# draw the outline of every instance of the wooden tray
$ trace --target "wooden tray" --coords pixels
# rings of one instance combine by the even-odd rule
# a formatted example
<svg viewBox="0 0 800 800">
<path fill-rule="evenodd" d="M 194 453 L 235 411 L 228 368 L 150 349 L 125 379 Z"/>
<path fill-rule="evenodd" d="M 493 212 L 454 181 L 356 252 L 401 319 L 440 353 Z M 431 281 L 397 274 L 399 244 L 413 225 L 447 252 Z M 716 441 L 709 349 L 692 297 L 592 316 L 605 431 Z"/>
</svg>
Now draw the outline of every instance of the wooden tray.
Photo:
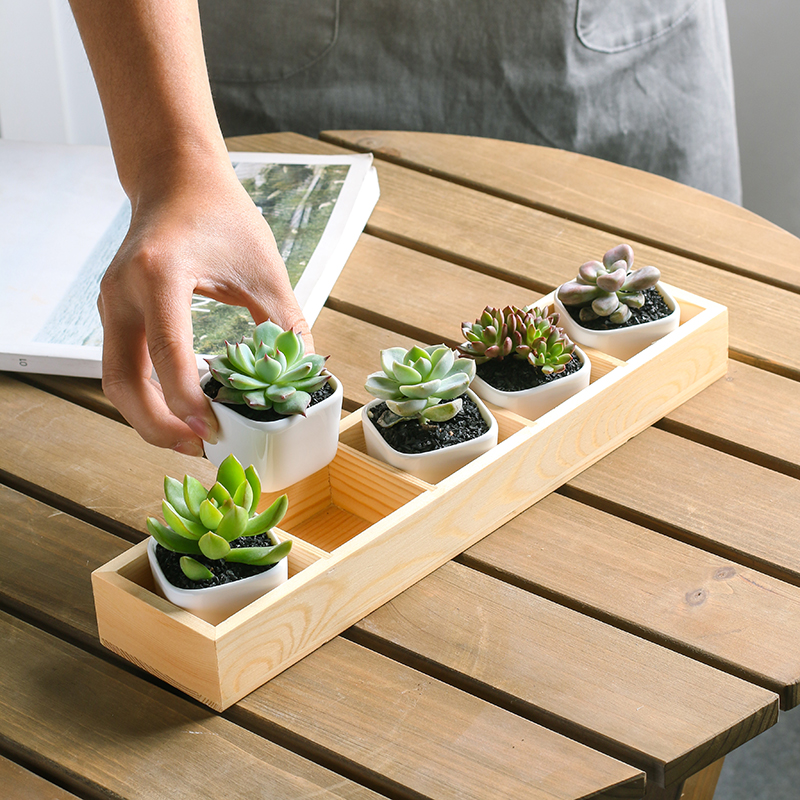
<svg viewBox="0 0 800 800">
<path fill-rule="evenodd" d="M 156 595 L 143 542 L 91 574 L 100 638 L 105 646 L 216 710 L 223 710 L 488 534 L 725 374 L 727 366 L 727 308 L 668 286 L 681 308 L 680 328 L 624 362 L 585 347 L 592 362 L 592 384 L 536 421 L 492 408 L 501 428 L 498 446 L 433 486 L 366 456 L 359 411 L 341 421 L 339 452 L 328 467 L 289 488 L 289 510 L 280 528 L 294 540 L 287 582 L 214 627 Z M 263 495 L 260 507 L 265 507 L 276 495 Z"/>
</svg>

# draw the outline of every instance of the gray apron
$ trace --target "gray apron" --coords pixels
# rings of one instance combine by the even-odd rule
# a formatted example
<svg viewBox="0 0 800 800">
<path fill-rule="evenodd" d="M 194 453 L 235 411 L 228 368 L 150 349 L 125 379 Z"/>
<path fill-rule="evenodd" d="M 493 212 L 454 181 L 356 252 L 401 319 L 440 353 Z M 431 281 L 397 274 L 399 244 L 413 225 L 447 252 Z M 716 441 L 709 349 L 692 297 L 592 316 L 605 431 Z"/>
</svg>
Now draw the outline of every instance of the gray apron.
<svg viewBox="0 0 800 800">
<path fill-rule="evenodd" d="M 456 133 L 533 143 L 584 153 L 663 175 L 740 203 L 741 190 L 725 0 L 200 0 L 206 54 L 219 118 L 226 136 L 286 130 L 314 136 L 324 129 L 390 129 Z"/>
</svg>

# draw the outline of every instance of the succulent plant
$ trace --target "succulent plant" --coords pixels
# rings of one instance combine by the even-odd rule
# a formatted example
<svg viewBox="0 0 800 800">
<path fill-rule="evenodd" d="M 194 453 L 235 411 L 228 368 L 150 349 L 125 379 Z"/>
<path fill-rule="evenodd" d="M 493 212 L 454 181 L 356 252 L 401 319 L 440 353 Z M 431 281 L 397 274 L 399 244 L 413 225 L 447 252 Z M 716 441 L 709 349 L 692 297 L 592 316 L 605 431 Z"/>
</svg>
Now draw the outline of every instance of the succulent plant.
<svg viewBox="0 0 800 800">
<path fill-rule="evenodd" d="M 161 503 L 166 525 L 153 517 L 147 519 L 148 530 L 158 544 L 170 551 L 181 554 L 180 565 L 184 575 L 191 580 L 198 581 L 212 578 L 213 574 L 206 566 L 191 556 L 202 555 L 209 559 L 263 566 L 274 564 L 287 555 L 291 548 L 291 540 L 264 547 L 230 546 L 237 539 L 252 537 L 271 530 L 284 516 L 288 503 L 287 496 L 283 495 L 259 515 L 255 511 L 261 492 L 261 483 L 256 471 L 251 465 L 245 470 L 236 458 L 230 455 L 220 464 L 214 485 L 207 491 L 197 479 L 187 475 L 182 482 L 166 475 L 164 485 L 165 498 Z"/>
<path fill-rule="evenodd" d="M 461 352 L 475 359 L 478 364 L 494 359 L 502 360 L 505 356 L 525 360 L 532 365 L 540 368 L 545 375 L 556 374 L 564 371 L 576 346 L 558 326 L 559 317 L 558 313 L 548 314 L 534 306 L 521 309 L 510 305 L 501 310 L 487 306 L 479 319 L 472 323 L 462 322 L 462 332 L 467 340 L 458 348 Z"/>
<path fill-rule="evenodd" d="M 655 285 L 661 277 L 657 267 L 647 266 L 632 271 L 634 256 L 632 248 L 626 244 L 621 244 L 605 253 L 602 261 L 589 261 L 580 266 L 577 278 L 560 286 L 558 290 L 558 297 L 565 306 L 581 307 L 579 321 L 587 322 L 600 317 L 607 317 L 611 323 L 622 324 L 630 318 L 631 308 L 641 308 L 645 301 L 644 290 Z"/>
<path fill-rule="evenodd" d="M 389 427 L 401 421 L 414 418 L 422 425 L 437 421 L 445 421 L 454 417 L 461 411 L 462 401 L 459 396 L 465 392 L 475 375 L 475 362 L 471 359 L 458 357 L 456 352 L 443 345 L 424 347 L 415 346 L 408 350 L 398 347 L 381 350 L 381 364 L 384 370 L 370 374 L 364 387 L 375 397 L 384 400 L 388 409 L 376 421 L 382 427 Z"/>
<path fill-rule="evenodd" d="M 232 404 L 244 404 L 256 410 L 274 410 L 283 415 L 304 414 L 313 393 L 322 387 L 331 376 L 324 369 L 326 357 L 316 354 L 306 354 L 302 336 L 290 330 L 286 331 L 269 320 L 255 327 L 252 337 L 244 337 L 240 343 L 226 343 L 226 353 L 207 359 L 212 376 L 221 384 L 216 401 Z"/>
</svg>

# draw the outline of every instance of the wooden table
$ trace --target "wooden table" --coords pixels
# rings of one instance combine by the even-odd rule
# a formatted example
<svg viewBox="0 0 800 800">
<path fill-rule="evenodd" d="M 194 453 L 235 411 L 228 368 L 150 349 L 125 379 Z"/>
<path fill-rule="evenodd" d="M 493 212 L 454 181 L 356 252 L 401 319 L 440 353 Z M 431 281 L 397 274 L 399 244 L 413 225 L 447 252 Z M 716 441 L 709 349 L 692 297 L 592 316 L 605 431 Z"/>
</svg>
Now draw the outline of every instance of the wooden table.
<svg viewBox="0 0 800 800">
<path fill-rule="evenodd" d="M 727 305 L 731 314 L 729 375 L 223 714 L 213 713 L 102 648 L 97 640 L 89 572 L 145 536 L 144 518 L 159 508 L 162 475 L 212 474 L 211 465 L 148 446 L 120 421 L 94 381 L 0 375 L 0 459 L 3 557 L 0 564 L 0 781 L 5 798 L 289 798 L 407 799 L 711 798 L 724 754 L 766 729 L 800 699 L 800 241 L 744 210 L 669 181 L 585 157 L 506 142 L 412 133 L 338 132 L 318 141 L 287 134 L 233 140 L 231 148 L 317 153 L 372 149 L 378 159 L 382 198 L 314 329 L 317 345 L 343 382 L 349 411 L 366 401 L 363 379 L 376 366 L 362 354 L 413 341 L 457 343 L 460 321 L 475 318 L 485 304 L 525 304 L 572 276 L 577 265 L 624 240 L 634 245 L 639 262 L 656 263 L 667 282 Z"/>
</svg>

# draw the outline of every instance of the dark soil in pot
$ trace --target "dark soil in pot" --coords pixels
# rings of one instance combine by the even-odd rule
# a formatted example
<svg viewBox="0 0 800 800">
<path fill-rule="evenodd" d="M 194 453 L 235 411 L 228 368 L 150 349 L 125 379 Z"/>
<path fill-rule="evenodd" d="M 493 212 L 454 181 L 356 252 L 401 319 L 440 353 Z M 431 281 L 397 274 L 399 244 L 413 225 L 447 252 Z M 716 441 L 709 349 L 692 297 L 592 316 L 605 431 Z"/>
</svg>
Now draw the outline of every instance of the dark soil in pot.
<svg viewBox="0 0 800 800">
<path fill-rule="evenodd" d="M 376 429 L 391 447 L 401 453 L 414 454 L 428 452 L 474 439 L 489 430 L 489 424 L 483 419 L 477 405 L 466 395 L 462 395 L 462 411 L 451 419 L 443 422 L 431 422 L 424 426 L 419 424 L 416 419 L 400 422 L 389 428 L 383 428 L 374 422 L 386 409 L 386 403 L 382 402 L 371 408 L 367 413 Z"/>
<path fill-rule="evenodd" d="M 197 589 L 226 584 L 271 570 L 276 565 L 259 566 L 209 559 L 202 555 L 192 555 L 194 559 L 206 566 L 214 575 L 214 580 L 190 581 L 181 570 L 179 562 L 183 554 L 174 553 L 157 544 L 156 549 L 156 556 L 159 564 L 165 576 L 169 582 L 178 588 L 185 589 Z M 267 533 L 263 533 L 256 536 L 240 538 L 232 541 L 230 547 L 265 547 L 272 546 L 273 542 Z"/>
<path fill-rule="evenodd" d="M 225 405 L 248 419 L 265 422 L 286 419 L 288 415 L 281 414 L 272 409 L 266 411 L 254 409 L 242 404 L 226 404 Z M 334 387 L 328 382 L 311 395 L 310 407 L 322 401 L 334 393 Z M 213 400 L 223 385 L 212 376 L 203 387 L 204 393 Z"/>
<path fill-rule="evenodd" d="M 532 365 L 526 361 L 509 357 L 501 359 L 491 359 L 477 366 L 476 371 L 478 376 L 488 384 L 497 390 L 511 392 L 522 391 L 549 383 L 576 372 L 581 368 L 581 361 L 574 353 L 571 360 L 565 365 L 565 369 L 561 373 L 547 375 L 543 374 L 541 368 Z"/>
<path fill-rule="evenodd" d="M 654 286 L 644 290 L 645 302 L 641 309 L 631 308 L 631 314 L 628 320 L 624 323 L 619 324 L 611 323 L 607 317 L 602 317 L 586 322 L 579 320 L 580 308 L 565 306 L 573 320 L 584 328 L 591 330 L 611 330 L 622 329 L 658 320 L 668 316 L 672 313 L 661 295 Z"/>
</svg>

